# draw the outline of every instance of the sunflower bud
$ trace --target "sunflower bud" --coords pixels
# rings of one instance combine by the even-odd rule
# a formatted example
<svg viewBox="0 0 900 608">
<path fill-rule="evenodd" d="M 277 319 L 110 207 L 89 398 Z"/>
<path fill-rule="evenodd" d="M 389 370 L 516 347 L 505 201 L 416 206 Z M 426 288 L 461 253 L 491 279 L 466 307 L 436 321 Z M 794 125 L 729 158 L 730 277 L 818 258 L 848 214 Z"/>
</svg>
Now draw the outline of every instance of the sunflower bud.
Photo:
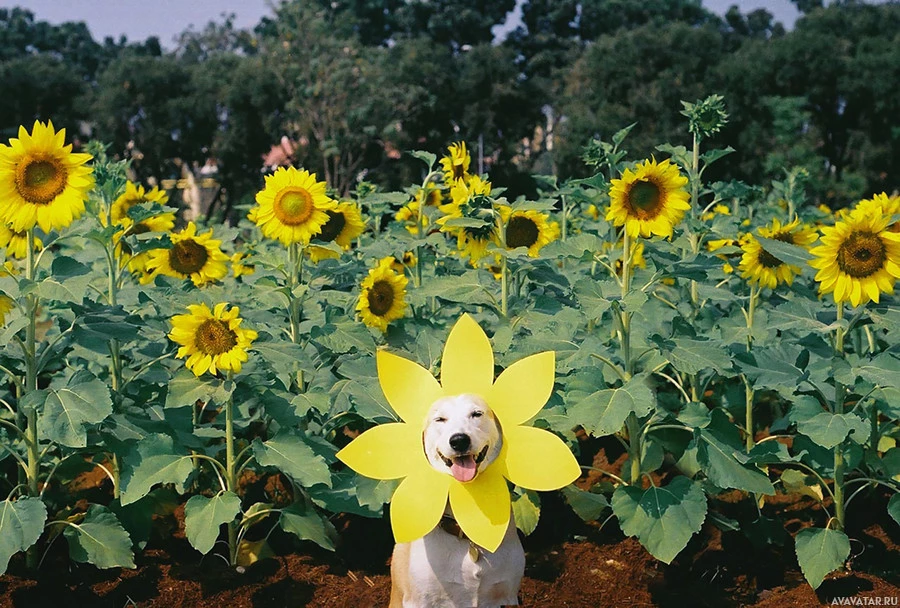
<svg viewBox="0 0 900 608">
<path fill-rule="evenodd" d="M 681 102 L 685 109 L 680 113 L 689 118 L 689 131 L 700 139 L 707 138 L 718 131 L 727 123 L 728 115 L 725 111 L 724 98 L 717 93 L 695 103 Z"/>
</svg>

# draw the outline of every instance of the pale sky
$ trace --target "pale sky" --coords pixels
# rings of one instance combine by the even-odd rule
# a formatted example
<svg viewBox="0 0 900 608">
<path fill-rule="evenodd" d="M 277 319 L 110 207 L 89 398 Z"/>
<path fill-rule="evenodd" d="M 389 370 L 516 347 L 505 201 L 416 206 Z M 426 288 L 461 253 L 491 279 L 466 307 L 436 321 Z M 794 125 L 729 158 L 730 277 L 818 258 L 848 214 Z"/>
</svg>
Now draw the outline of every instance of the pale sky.
<svg viewBox="0 0 900 608">
<path fill-rule="evenodd" d="M 124 33 L 131 42 L 140 42 L 153 35 L 158 36 L 163 47 L 172 50 L 177 35 L 191 26 L 199 31 L 210 21 L 221 21 L 221 13 L 232 13 L 236 15 L 235 25 L 239 28 L 252 28 L 263 15 L 272 15 L 271 0 L 0 0 L 0 7 L 8 8 L 19 6 L 29 9 L 40 19 L 56 24 L 67 21 L 85 21 L 97 42 L 108 36 L 117 38 Z M 798 15 L 795 6 L 788 0 L 703 0 L 703 4 L 716 13 L 723 14 L 733 4 L 737 4 L 745 14 L 757 8 L 765 8 L 787 27 L 791 27 Z"/>
</svg>

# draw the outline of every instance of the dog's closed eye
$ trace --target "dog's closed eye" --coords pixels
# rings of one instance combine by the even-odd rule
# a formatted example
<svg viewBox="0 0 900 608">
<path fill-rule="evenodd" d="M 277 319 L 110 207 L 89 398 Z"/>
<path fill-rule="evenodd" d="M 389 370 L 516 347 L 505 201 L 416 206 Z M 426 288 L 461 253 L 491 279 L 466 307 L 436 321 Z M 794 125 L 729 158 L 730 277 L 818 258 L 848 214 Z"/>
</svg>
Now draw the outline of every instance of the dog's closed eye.
<svg viewBox="0 0 900 608">
<path fill-rule="evenodd" d="M 435 418 L 434 417 L 434 422 L 438 423 L 442 423 L 447 422 L 447 418 L 445 417 L 440 416 Z"/>
<path fill-rule="evenodd" d="M 470 415 L 472 418 L 480 418 L 483 414 L 483 412 L 478 410 L 474 410 Z"/>
</svg>

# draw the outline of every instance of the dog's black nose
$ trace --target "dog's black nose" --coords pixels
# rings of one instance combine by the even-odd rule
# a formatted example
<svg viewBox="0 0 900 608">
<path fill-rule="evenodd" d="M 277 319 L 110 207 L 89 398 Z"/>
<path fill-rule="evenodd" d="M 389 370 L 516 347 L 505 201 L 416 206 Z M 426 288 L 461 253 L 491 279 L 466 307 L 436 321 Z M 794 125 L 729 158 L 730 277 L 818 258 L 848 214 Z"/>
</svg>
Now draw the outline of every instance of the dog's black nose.
<svg viewBox="0 0 900 608">
<path fill-rule="evenodd" d="M 471 441 L 469 435 L 462 433 L 456 433 L 449 438 L 449 445 L 455 450 L 459 452 L 464 452 L 470 447 Z"/>
</svg>

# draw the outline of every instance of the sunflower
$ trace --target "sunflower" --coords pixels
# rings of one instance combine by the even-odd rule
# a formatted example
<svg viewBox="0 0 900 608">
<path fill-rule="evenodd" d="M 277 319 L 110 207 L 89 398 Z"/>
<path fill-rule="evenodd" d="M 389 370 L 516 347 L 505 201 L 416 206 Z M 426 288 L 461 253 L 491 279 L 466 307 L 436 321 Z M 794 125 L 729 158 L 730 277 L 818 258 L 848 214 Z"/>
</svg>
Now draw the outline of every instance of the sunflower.
<svg viewBox="0 0 900 608">
<path fill-rule="evenodd" d="M 356 308 L 360 313 L 363 323 L 370 327 L 375 327 L 386 333 L 389 323 L 404 316 L 406 308 L 406 287 L 409 281 L 402 273 L 398 274 L 391 268 L 395 260 L 392 255 L 382 259 L 376 267 L 368 272 L 368 276 L 361 282 L 361 292 Z"/>
<path fill-rule="evenodd" d="M 457 142 L 448 146 L 449 155 L 440 158 L 440 163 L 443 169 L 444 181 L 447 186 L 452 187 L 459 179 L 466 181 L 470 177 L 468 173 L 471 161 L 471 158 L 466 148 L 465 142 Z"/>
<path fill-rule="evenodd" d="M 435 207 L 441 204 L 442 200 L 442 192 L 438 185 L 434 182 L 428 181 L 425 188 L 419 188 L 414 196 L 414 200 L 420 203 L 424 200 L 426 206 L 430 206 Z"/>
<path fill-rule="evenodd" d="M 255 265 L 246 263 L 243 261 L 248 257 L 246 253 L 236 252 L 230 258 L 232 266 L 232 271 L 235 278 L 255 273 Z"/>
<path fill-rule="evenodd" d="M 388 402 L 403 422 L 383 424 L 365 431 L 337 454 L 337 458 L 364 476 L 380 479 L 403 479 L 391 498 L 391 522 L 396 542 L 408 542 L 424 536 L 438 524 L 449 501 L 454 517 L 467 537 L 488 551 L 496 551 L 508 528 L 511 511 L 507 480 L 521 487 L 541 491 L 557 489 L 574 481 L 580 474 L 579 465 L 568 447 L 551 432 L 523 424 L 539 412 L 553 392 L 555 376 L 555 357 L 552 351 L 539 353 L 514 362 L 494 380 L 494 356 L 488 336 L 470 316 L 464 314 L 451 330 L 443 350 L 439 383 L 428 370 L 411 361 L 383 350 L 376 353 L 379 381 Z M 486 401 L 503 430 L 503 445 L 498 459 L 470 481 L 463 482 L 430 466 L 422 445 L 423 422 L 433 403 L 440 398 L 473 393 Z"/>
<path fill-rule="evenodd" d="M 5 247 L 7 258 L 12 257 L 18 259 L 24 259 L 27 255 L 27 232 L 23 231 L 16 231 L 4 224 L 0 224 L 0 247 Z M 34 241 L 34 250 L 39 252 L 43 247 L 43 242 L 35 236 Z"/>
<path fill-rule="evenodd" d="M 498 241 L 496 218 L 493 201 L 490 197 L 491 191 L 491 183 L 473 175 L 467 182 L 462 180 L 458 181 L 451 190 L 451 202 L 439 208 L 445 215 L 435 222 L 441 226 L 441 231 L 453 234 L 457 237 L 457 248 L 463 257 L 468 257 L 473 267 L 486 254 L 489 243 Z M 461 218 L 479 221 L 480 225 L 455 226 L 450 221 L 456 218 Z"/>
<path fill-rule="evenodd" d="M 129 230 L 130 234 L 138 234 L 148 232 L 166 232 L 174 229 L 175 215 L 174 211 L 162 212 L 141 220 L 136 226 L 128 211 L 141 203 L 156 203 L 164 207 L 168 202 L 168 193 L 154 186 L 149 192 L 141 185 L 128 181 L 124 192 L 113 202 L 110 212 L 113 224 L 119 225 Z"/>
<path fill-rule="evenodd" d="M 881 193 L 870 199 L 866 199 L 860 200 L 850 214 L 882 214 L 895 221 L 890 222 L 887 229 L 892 232 L 900 232 L 900 214 L 900 196 L 889 196 L 885 193 Z"/>
<path fill-rule="evenodd" d="M 741 240 L 742 257 L 738 267 L 742 277 L 750 283 L 773 289 L 780 283 L 791 285 L 794 277 L 802 272 L 800 267 L 783 262 L 764 248 L 752 234 L 747 234 Z M 782 225 L 778 219 L 774 219 L 769 227 L 760 227 L 757 232 L 762 237 L 804 247 L 811 245 L 818 237 L 813 228 L 800 224 L 800 220 L 796 219 L 788 224 Z"/>
<path fill-rule="evenodd" d="M 706 221 L 710 220 L 714 218 L 718 215 L 722 215 L 727 216 L 731 215 L 731 211 L 729 207 L 723 204 L 718 204 L 713 207 L 713 209 L 701 215 L 701 219 Z"/>
<path fill-rule="evenodd" d="M 397 211 L 395 218 L 398 222 L 403 222 L 406 229 L 411 235 L 419 235 L 419 226 L 417 226 L 419 215 L 419 210 L 421 203 L 419 200 L 412 200 Z M 420 227 L 424 230 L 429 224 L 428 216 L 423 213 L 421 217 L 422 222 Z"/>
<path fill-rule="evenodd" d="M 187 356 L 186 366 L 198 377 L 207 371 L 215 375 L 219 369 L 239 373 L 243 364 L 248 358 L 247 352 L 253 340 L 257 339 L 257 332 L 240 327 L 242 320 L 238 315 L 240 309 L 236 306 L 226 311 L 227 303 L 218 303 L 211 312 L 207 304 L 188 305 L 189 314 L 177 315 L 171 318 L 172 329 L 168 337 L 181 346 L 175 356 L 180 359 Z"/>
<path fill-rule="evenodd" d="M 228 271 L 226 264 L 230 259 L 220 249 L 221 241 L 212 238 L 212 228 L 207 233 L 198 235 L 196 225 L 191 221 L 183 231 L 171 235 L 172 248 L 153 250 L 146 266 L 150 281 L 160 274 L 184 279 L 189 277 L 197 287 L 220 279 L 227 275 Z"/>
<path fill-rule="evenodd" d="M 362 218 L 360 207 L 352 202 L 341 202 L 336 204 L 335 208 L 326 210 L 328 221 L 323 225 L 320 232 L 312 237 L 312 243 L 327 243 L 334 242 L 344 250 L 349 250 L 353 240 L 360 236 L 365 229 L 365 223 Z M 334 258 L 339 258 L 339 253 L 313 244 L 308 247 L 307 252 L 311 260 L 316 263 L 323 259 Z"/>
<path fill-rule="evenodd" d="M 15 309 L 16 304 L 14 300 L 5 294 L 0 294 L 0 326 L 5 326 L 6 322 L 6 315 L 10 312 Z"/>
<path fill-rule="evenodd" d="M 337 205 L 326 194 L 326 183 L 316 181 L 316 175 L 293 167 L 286 168 L 281 167 L 273 174 L 265 177 L 265 188 L 256 195 L 258 206 L 253 208 L 249 217 L 258 225 L 265 237 L 279 240 L 285 246 L 296 243 L 306 246 L 314 235 L 318 235 L 331 218 L 326 212 L 335 209 Z"/>
<path fill-rule="evenodd" d="M 617 226 L 624 226 L 630 237 L 657 235 L 667 237 L 672 236 L 674 226 L 681 221 L 685 211 L 689 209 L 689 195 L 685 187 L 688 181 L 668 159 L 660 163 L 652 159 L 638 164 L 634 170 L 626 169 L 621 179 L 612 179 L 610 191 L 610 206 L 605 219 Z"/>
<path fill-rule="evenodd" d="M 402 259 L 398 260 L 395 256 L 391 256 L 391 269 L 398 274 L 405 274 L 406 270 L 415 268 L 418 261 L 414 252 L 408 251 L 403 254 Z"/>
<path fill-rule="evenodd" d="M 541 248 L 559 238 L 560 232 L 558 223 L 549 221 L 549 215 L 535 210 L 513 211 L 509 206 L 501 205 L 498 210 L 505 227 L 505 240 L 506 248 L 510 250 L 520 247 L 527 247 L 529 257 L 538 257 Z"/>
<path fill-rule="evenodd" d="M 19 127 L 18 138 L 9 139 L 9 146 L 0 143 L 0 199 L 3 203 L 0 213 L 0 220 L 11 225 L 16 232 L 24 232 L 38 225 L 45 232 L 66 227 L 85 211 L 84 200 L 94 184 L 91 167 L 84 165 L 93 158 L 88 154 L 72 153 L 72 144 L 64 145 L 65 129 L 56 132 L 51 121 L 46 124 L 35 121 L 30 135 L 23 125 Z"/>
<path fill-rule="evenodd" d="M 900 277 L 900 234 L 887 230 L 891 218 L 880 213 L 867 213 L 861 212 L 848 215 L 833 226 L 822 228 L 821 244 L 810 251 L 815 258 L 808 263 L 818 271 L 814 279 L 819 282 L 819 294 L 832 293 L 836 303 L 849 301 L 854 307 L 871 301 L 879 302 L 880 292 L 893 293 L 894 282 Z"/>
</svg>

